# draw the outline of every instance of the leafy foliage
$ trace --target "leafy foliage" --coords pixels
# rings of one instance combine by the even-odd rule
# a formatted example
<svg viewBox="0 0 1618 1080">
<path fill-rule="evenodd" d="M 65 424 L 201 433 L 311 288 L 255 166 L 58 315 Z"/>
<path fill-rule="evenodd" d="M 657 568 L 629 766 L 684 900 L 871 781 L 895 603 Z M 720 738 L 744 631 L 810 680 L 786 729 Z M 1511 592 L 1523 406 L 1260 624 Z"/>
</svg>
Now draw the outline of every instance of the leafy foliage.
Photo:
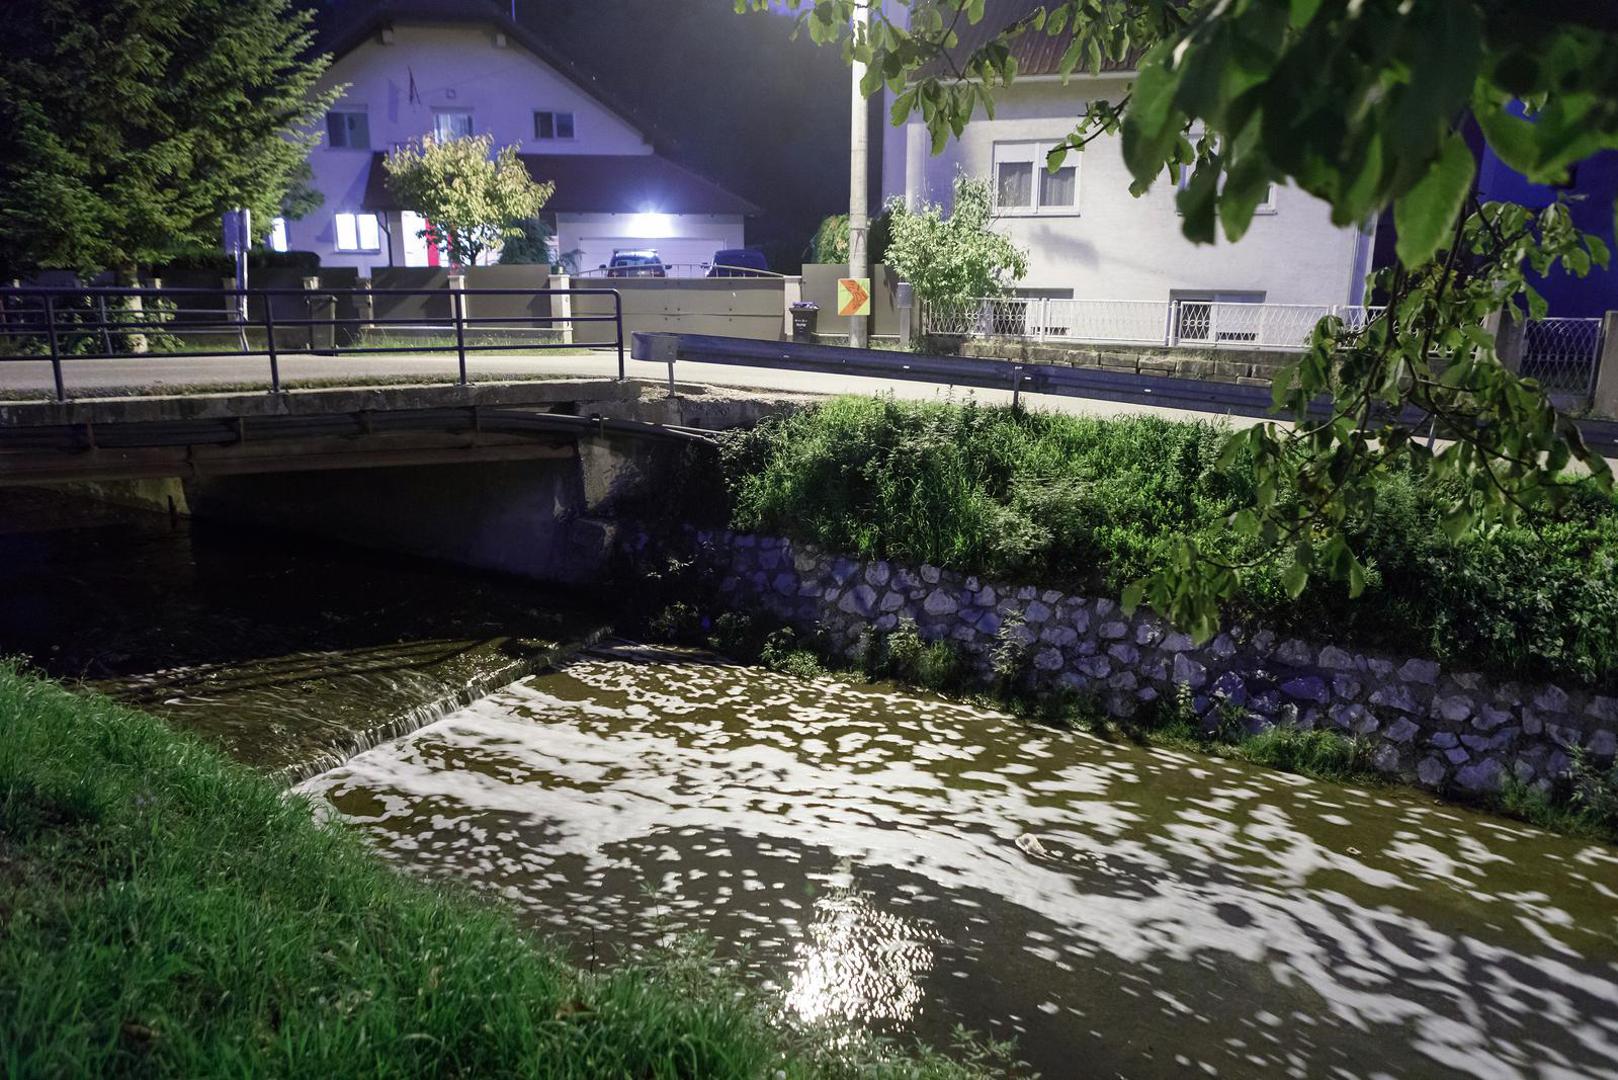
<svg viewBox="0 0 1618 1080">
<path fill-rule="evenodd" d="M 525 236 L 523 223 L 536 217 L 555 189 L 551 182 L 534 182 L 518 156 L 516 146 L 507 146 L 494 153 L 492 136 L 486 135 L 440 140 L 430 136 L 392 150 L 384 160 L 389 188 L 400 201 L 423 215 L 427 223 L 420 235 L 430 244 L 446 251 L 453 266 L 474 266 L 479 256 L 509 239 L 520 240 Z"/>
<path fill-rule="evenodd" d="M 833 214 L 823 218 L 810 243 L 811 261 L 824 264 L 847 263 L 849 257 L 848 214 Z M 867 250 L 870 262 L 875 264 L 884 262 L 892 234 L 892 212 L 886 208 L 870 220 Z"/>
<path fill-rule="evenodd" d="M 1114 593 L 1177 564 L 1187 543 L 1231 570 L 1235 585 L 1217 614 L 1259 618 L 1275 627 L 1524 674 L 1612 686 L 1618 678 L 1618 504 L 1594 482 L 1568 483 L 1559 507 L 1525 514 L 1513 523 L 1449 535 L 1442 526 L 1451 505 L 1465 495 L 1465 479 L 1390 467 L 1370 481 L 1371 496 L 1343 520 L 1342 535 L 1362 561 L 1362 591 L 1355 601 L 1342 583 L 1311 575 L 1297 588 L 1297 546 L 1230 529 L 1230 515 L 1253 501 L 1258 479 L 1249 461 L 1222 454 L 1229 433 L 1209 423 L 1178 423 L 1148 418 L 1101 420 L 964 405 L 928 405 L 849 397 L 768 422 L 727 440 L 722 454 L 735 528 L 788 535 L 851 554 L 932 563 L 971 573 Z M 1300 506 L 1301 493 L 1282 486 L 1273 497 L 1278 506 Z"/>
<path fill-rule="evenodd" d="M 526 265 L 551 265 L 548 242 L 553 234 L 541 218 L 526 218 L 516 224 L 517 234 L 506 237 L 500 248 L 499 263 L 503 265 L 519 264 Z"/>
<path fill-rule="evenodd" d="M 6 277 L 45 268 L 133 271 L 184 251 L 217 247 L 222 211 L 247 206 L 261 235 L 306 171 L 307 152 L 317 135 L 310 127 L 341 90 L 315 91 L 329 58 L 312 53 L 311 14 L 288 0 L 13 0 L 6 5 L 7 46 L 0 54 L 0 236 L 0 268 Z"/>
<path fill-rule="evenodd" d="M 911 212 L 897 201 L 889 207 L 892 236 L 886 254 L 886 263 L 907 282 L 924 303 L 946 305 L 962 303 L 976 297 L 996 295 L 1027 272 L 1027 255 L 1002 234 L 991 229 L 992 201 L 988 183 L 962 174 L 953 181 L 953 207 L 947 215 L 941 207 L 932 204 Z"/>
<path fill-rule="evenodd" d="M 1117 135 L 1137 195 L 1159 179 L 1190 175 L 1177 197 L 1188 239 L 1241 239 L 1272 183 L 1289 183 L 1328 202 L 1337 225 L 1354 226 L 1391 207 L 1399 237 L 1399 264 L 1374 284 L 1391 298 L 1388 313 L 1354 334 L 1330 317 L 1318 326 L 1313 346 L 1277 385 L 1277 411 L 1287 420 L 1237 434 L 1225 450 L 1253 470 L 1252 501 L 1232 508 L 1232 524 L 1242 533 L 1292 548 L 1291 592 L 1322 574 L 1363 590 L 1367 564 L 1344 530 L 1392 470 L 1431 475 L 1449 499 L 1441 518 L 1452 536 L 1510 526 L 1530 508 L 1554 508 L 1565 495 L 1564 470 L 1575 461 L 1600 489 L 1611 490 L 1610 471 L 1550 405 L 1538 386 L 1502 366 L 1486 327 L 1500 313 L 1539 319 L 1546 308 L 1523 274 L 1556 266 L 1576 276 L 1609 262 L 1604 244 L 1575 231 L 1565 202 L 1534 215 L 1521 206 L 1477 203 L 1472 138 L 1537 183 L 1565 182 L 1570 166 L 1597 150 L 1618 147 L 1618 6 L 1557 0 L 1062 0 L 1029 9 L 968 52 L 959 48 L 959 27 L 984 19 L 985 0 L 909 0 L 869 9 L 869 21 L 850 22 L 857 0 L 786 0 L 816 42 L 841 42 L 845 57 L 867 64 L 863 91 L 892 90 L 894 123 L 919 114 L 939 151 L 977 113 L 993 117 L 996 94 L 1017 79 L 1014 38 L 1042 34 L 1064 42 L 1060 74 L 1129 65 L 1137 72 L 1126 92 L 1090 99 L 1069 135 L 1046 154 L 1052 169 L 1099 138 Z M 1221 607 L 1240 591 L 1238 568 L 1211 557 L 1207 546 L 1185 536 L 1166 565 L 1133 585 L 1125 601 L 1145 600 L 1202 636 L 1213 633 Z M 736 0 L 739 11 L 771 0 Z"/>
</svg>

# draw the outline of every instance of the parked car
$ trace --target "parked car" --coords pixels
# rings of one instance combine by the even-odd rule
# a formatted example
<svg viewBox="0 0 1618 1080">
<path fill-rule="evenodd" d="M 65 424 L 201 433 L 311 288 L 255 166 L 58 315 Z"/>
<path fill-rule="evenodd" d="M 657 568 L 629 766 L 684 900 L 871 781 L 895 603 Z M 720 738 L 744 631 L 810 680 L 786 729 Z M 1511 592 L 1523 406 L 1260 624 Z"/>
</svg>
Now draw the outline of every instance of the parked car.
<svg viewBox="0 0 1618 1080">
<path fill-rule="evenodd" d="M 653 249 L 620 249 L 614 251 L 610 262 L 606 269 L 606 276 L 610 278 L 654 277 L 666 277 L 666 268 L 657 251 Z"/>
<path fill-rule="evenodd" d="M 754 277 L 766 276 L 770 273 L 765 256 L 760 250 L 744 249 L 722 249 L 715 252 L 707 272 L 707 277 Z"/>
</svg>

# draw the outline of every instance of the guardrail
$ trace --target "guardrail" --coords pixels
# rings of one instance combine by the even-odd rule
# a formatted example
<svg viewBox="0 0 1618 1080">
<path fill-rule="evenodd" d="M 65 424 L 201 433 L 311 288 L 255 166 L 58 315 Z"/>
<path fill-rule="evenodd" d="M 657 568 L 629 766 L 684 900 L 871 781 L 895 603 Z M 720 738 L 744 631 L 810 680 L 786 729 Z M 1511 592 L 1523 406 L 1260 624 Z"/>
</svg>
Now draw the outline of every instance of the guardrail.
<svg viewBox="0 0 1618 1080">
<path fill-rule="evenodd" d="M 261 289 L 100 287 L 11 287 L 0 289 L 0 362 L 50 362 L 57 400 L 67 400 L 64 364 L 79 360 L 180 358 L 265 357 L 270 393 L 281 392 L 281 355 L 300 352 L 330 355 L 456 353 L 459 384 L 468 383 L 468 353 L 573 349 L 571 327 L 581 323 L 613 323 L 615 340 L 601 345 L 616 349 L 619 380 L 625 379 L 625 343 L 621 295 L 612 288 L 552 289 Z M 378 299 L 416 297 L 446 301 L 448 310 L 445 316 L 376 317 Z M 479 298 L 543 300 L 544 310 L 521 314 L 478 314 Z M 572 315 L 571 299 L 583 296 L 611 296 L 612 314 Z M 527 340 L 511 341 L 512 334 L 526 335 Z"/>
<path fill-rule="evenodd" d="M 1362 329 L 1385 309 L 1378 307 L 1279 304 L 1192 300 L 1140 301 L 985 296 L 958 307 L 928 307 L 924 325 L 929 334 L 975 337 L 1008 337 L 1041 342 L 1154 345 L 1176 347 L 1302 350 L 1319 320 L 1331 314 L 1343 319 L 1350 330 Z"/>
</svg>

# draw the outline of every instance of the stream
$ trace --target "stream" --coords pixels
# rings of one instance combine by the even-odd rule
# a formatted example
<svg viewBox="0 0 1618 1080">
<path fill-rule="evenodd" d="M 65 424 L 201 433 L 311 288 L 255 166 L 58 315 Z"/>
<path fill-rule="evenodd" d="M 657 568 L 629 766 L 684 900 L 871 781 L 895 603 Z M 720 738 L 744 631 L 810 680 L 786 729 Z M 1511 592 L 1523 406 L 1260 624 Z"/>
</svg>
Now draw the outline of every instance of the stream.
<svg viewBox="0 0 1618 1080">
<path fill-rule="evenodd" d="M 406 872 L 459 880 L 504 899 L 524 922 L 564 943 L 579 963 L 602 963 L 690 930 L 707 934 L 794 1014 L 945 1045 L 955 1024 L 1017 1041 L 1018 1055 L 1049 1078 L 1184 1076 L 1618 1078 L 1618 850 L 1439 803 L 1414 791 L 1328 784 L 1227 760 L 1030 726 L 1001 713 L 895 687 L 786 676 L 689 651 L 610 641 L 463 706 L 457 693 L 595 625 L 578 599 L 497 578 L 17 493 L 2 493 L 0 522 L 0 647 L 170 718 L 253 764 L 280 771 L 342 743 L 343 733 L 411 713 L 427 723 L 299 784 L 318 812 L 342 816 Z"/>
</svg>

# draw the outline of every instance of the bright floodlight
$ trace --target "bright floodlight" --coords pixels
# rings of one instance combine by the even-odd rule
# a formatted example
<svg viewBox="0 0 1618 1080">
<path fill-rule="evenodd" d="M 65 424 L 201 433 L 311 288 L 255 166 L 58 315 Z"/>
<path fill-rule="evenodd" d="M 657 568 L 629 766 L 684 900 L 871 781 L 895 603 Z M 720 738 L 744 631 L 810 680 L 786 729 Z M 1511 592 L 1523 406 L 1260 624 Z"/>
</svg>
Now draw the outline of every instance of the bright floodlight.
<svg viewBox="0 0 1618 1080">
<path fill-rule="evenodd" d="M 671 215 L 662 213 L 644 212 L 629 215 L 627 229 L 628 235 L 638 238 L 657 238 L 669 236 L 673 232 Z"/>
</svg>

